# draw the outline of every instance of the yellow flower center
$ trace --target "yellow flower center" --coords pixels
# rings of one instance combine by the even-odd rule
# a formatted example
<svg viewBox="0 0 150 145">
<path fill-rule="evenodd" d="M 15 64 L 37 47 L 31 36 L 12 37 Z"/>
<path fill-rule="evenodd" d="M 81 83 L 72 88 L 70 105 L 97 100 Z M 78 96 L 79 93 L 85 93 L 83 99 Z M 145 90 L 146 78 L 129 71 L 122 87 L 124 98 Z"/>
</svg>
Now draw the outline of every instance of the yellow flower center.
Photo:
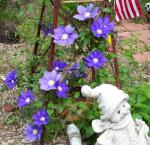
<svg viewBox="0 0 150 145">
<path fill-rule="evenodd" d="M 87 11 L 84 15 L 85 17 L 89 17 L 90 15 L 89 11 L 88 13 Z"/>
<path fill-rule="evenodd" d="M 66 40 L 68 38 L 68 34 L 63 34 L 62 37 L 63 40 Z"/>
<path fill-rule="evenodd" d="M 101 29 L 97 29 L 97 33 L 100 34 L 102 34 L 102 30 Z"/>
<path fill-rule="evenodd" d="M 34 129 L 32 133 L 34 134 L 32 135 L 36 135 L 38 133 L 37 129 Z"/>
<path fill-rule="evenodd" d="M 52 80 L 51 80 L 47 83 L 51 86 L 52 86 L 56 83 Z"/>
</svg>

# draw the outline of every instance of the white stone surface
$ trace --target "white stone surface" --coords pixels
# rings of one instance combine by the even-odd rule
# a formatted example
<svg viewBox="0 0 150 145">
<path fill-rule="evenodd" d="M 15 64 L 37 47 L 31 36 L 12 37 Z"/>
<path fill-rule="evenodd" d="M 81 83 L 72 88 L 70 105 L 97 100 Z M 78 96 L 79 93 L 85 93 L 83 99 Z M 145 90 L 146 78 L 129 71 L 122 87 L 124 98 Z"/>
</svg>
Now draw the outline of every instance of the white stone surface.
<svg viewBox="0 0 150 145">
<path fill-rule="evenodd" d="M 114 86 L 109 84 L 103 84 L 93 89 L 89 86 L 83 86 L 81 90 L 81 93 L 86 97 L 92 98 L 96 98 L 99 105 L 99 108 L 102 109 L 100 119 L 96 119 L 92 121 L 92 125 L 93 129 L 96 133 L 101 133 L 101 134 L 97 139 L 97 141 L 95 145 L 150 145 L 150 139 L 148 135 L 147 134 L 149 130 L 148 126 L 147 126 L 143 120 L 137 119 L 134 121 L 131 115 L 130 110 L 130 106 L 128 103 L 129 96 L 121 90 Z"/>
<path fill-rule="evenodd" d="M 71 145 L 82 145 L 81 138 L 81 136 L 79 128 L 74 124 L 71 124 L 67 126 L 67 132 L 70 144 Z"/>
</svg>

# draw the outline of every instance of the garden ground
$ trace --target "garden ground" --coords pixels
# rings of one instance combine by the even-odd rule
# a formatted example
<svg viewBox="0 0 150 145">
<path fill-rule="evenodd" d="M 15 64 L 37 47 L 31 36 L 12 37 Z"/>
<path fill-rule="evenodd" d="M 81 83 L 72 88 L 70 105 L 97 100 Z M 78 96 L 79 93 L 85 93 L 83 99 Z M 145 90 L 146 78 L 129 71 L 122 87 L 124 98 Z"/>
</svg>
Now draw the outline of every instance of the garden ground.
<svg viewBox="0 0 150 145">
<path fill-rule="evenodd" d="M 143 73 L 145 77 L 148 81 L 150 77 L 150 45 L 150 26 L 147 24 L 138 24 L 131 22 L 123 22 L 121 25 L 117 26 L 118 34 L 118 40 L 117 38 L 119 55 L 121 55 L 121 52 L 127 49 L 133 49 L 135 53 L 134 54 L 134 58 L 138 61 L 139 61 L 141 66 L 143 69 Z M 15 102 L 16 98 L 15 93 L 17 90 L 13 89 L 15 90 L 7 91 L 0 93 L 0 129 L 1 130 L 0 137 L 0 144 L 3 145 L 29 145 L 25 139 L 23 135 L 22 129 L 24 125 L 25 120 L 23 118 L 18 117 L 18 115 L 21 116 L 19 111 L 15 109 Z M 18 51 L 20 49 L 24 47 L 31 49 L 27 45 L 23 43 L 17 44 L 13 44 L 9 45 L 0 43 L 0 64 L 1 68 L 0 73 L 0 89 L 3 83 L 3 78 L 6 73 L 13 68 L 12 60 Z M 57 138 L 49 145 L 65 145 L 67 144 L 66 140 L 68 139 L 64 135 L 60 138 L 55 137 Z M 25 56 L 20 56 L 21 61 L 25 61 Z"/>
</svg>

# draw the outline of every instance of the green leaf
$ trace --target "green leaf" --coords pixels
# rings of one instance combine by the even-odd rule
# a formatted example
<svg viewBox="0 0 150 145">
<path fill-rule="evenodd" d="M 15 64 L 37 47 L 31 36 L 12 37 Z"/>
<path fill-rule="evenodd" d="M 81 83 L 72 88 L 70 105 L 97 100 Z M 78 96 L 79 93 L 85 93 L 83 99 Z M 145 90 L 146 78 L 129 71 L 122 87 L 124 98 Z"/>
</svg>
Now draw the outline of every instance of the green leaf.
<svg viewBox="0 0 150 145">
<path fill-rule="evenodd" d="M 80 96 L 80 92 L 76 92 L 74 95 L 74 98 L 79 98 Z"/>
<path fill-rule="evenodd" d="M 77 106 L 84 111 L 89 110 L 89 109 L 87 105 L 81 102 L 82 103 L 77 103 Z"/>
<path fill-rule="evenodd" d="M 93 135 L 94 133 L 93 129 L 91 128 L 93 127 L 87 127 L 86 125 L 86 128 L 85 133 L 87 138 Z"/>
<path fill-rule="evenodd" d="M 142 116 L 141 115 L 137 113 L 133 113 L 132 117 L 134 118 L 132 119 L 136 119 L 139 118 L 137 119 L 142 119 Z"/>
<path fill-rule="evenodd" d="M 105 13 L 109 13 L 107 14 L 112 13 L 112 10 L 108 8 L 103 8 L 103 10 L 101 10 Z"/>
<path fill-rule="evenodd" d="M 30 4 L 28 8 L 28 9 L 31 15 L 32 13 L 33 15 L 34 9 L 33 8 L 33 4 Z"/>
<path fill-rule="evenodd" d="M 33 106 L 38 107 L 36 108 L 41 108 L 43 104 L 41 101 L 34 101 Z"/>
<path fill-rule="evenodd" d="M 54 112 L 54 109 L 48 109 L 47 112 L 49 116 L 53 116 Z"/>
<path fill-rule="evenodd" d="M 54 109 L 58 107 L 52 102 L 49 102 L 48 104 L 48 108 L 51 108 Z"/>
</svg>

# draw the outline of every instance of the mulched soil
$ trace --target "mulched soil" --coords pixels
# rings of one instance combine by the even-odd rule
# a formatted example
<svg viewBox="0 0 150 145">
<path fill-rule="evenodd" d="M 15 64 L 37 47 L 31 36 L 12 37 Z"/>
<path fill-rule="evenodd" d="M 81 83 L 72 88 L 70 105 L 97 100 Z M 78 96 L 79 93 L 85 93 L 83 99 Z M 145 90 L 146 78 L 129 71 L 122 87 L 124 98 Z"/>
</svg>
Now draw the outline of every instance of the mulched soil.
<svg viewBox="0 0 150 145">
<path fill-rule="evenodd" d="M 13 23 L 9 23 L 5 24 L 6 23 L 0 23 L 0 43 L 4 43 L 11 44 L 18 43 L 20 39 L 18 35 L 16 37 L 15 30 L 15 25 Z"/>
</svg>

